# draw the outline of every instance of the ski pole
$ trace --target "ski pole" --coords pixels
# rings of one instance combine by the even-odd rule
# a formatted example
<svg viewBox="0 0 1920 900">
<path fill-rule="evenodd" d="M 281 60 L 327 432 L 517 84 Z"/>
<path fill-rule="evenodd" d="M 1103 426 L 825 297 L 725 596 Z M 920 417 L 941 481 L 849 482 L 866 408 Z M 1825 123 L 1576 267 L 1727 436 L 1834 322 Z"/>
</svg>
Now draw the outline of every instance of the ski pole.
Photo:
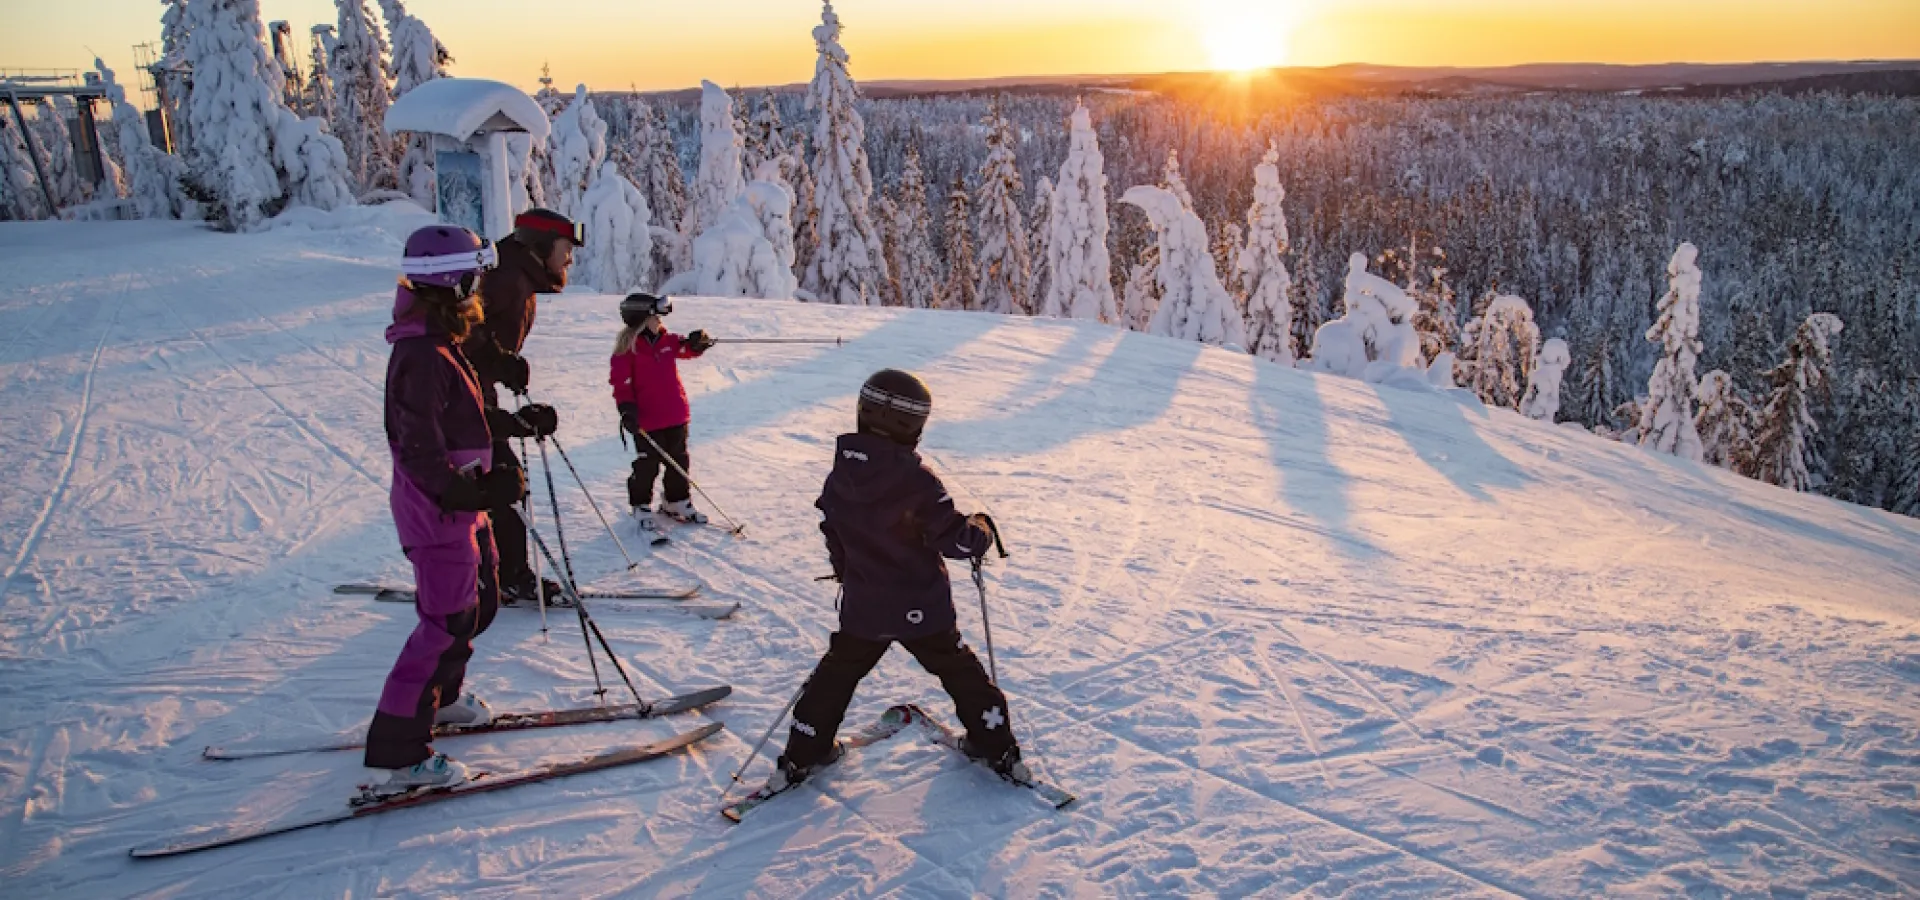
<svg viewBox="0 0 1920 900">
<path fill-rule="evenodd" d="M 531 568 L 534 575 L 536 599 L 540 606 L 541 630 L 544 642 L 549 636 L 545 591 L 540 558 L 533 555 Z M 534 506 L 529 497 L 523 497 L 520 505 L 526 530 L 530 533 L 535 524 Z M 520 460 L 526 460 L 525 438 L 520 438 Z M 527 539 L 527 549 L 532 550 L 532 538 Z"/>
<path fill-rule="evenodd" d="M 587 645 L 589 661 L 594 673 L 597 687 L 596 695 L 603 695 L 607 692 L 601 684 L 593 651 L 593 641 L 597 639 L 601 647 L 633 697 L 636 707 L 643 711 L 650 709 L 651 705 L 642 699 L 626 670 L 591 616 L 577 587 L 570 580 L 562 585 L 563 594 L 572 601 L 582 628 L 583 639 Z M 550 565 L 555 565 L 545 543 L 533 530 L 528 530 L 543 555 L 547 557 Z"/>
<path fill-rule="evenodd" d="M 744 536 L 744 525 L 739 524 L 718 505 L 691 476 L 684 467 L 670 455 L 666 453 L 646 430 L 636 430 L 638 434 L 647 441 L 654 451 L 686 481 L 693 490 L 699 493 L 703 500 L 730 524 L 734 526 L 731 533 L 737 536 Z"/>
<path fill-rule="evenodd" d="M 629 554 L 590 492 L 580 474 L 572 463 L 567 453 L 555 436 L 549 436 L 548 440 L 552 441 L 556 450 L 582 490 L 595 514 L 627 562 L 629 572 L 639 565 Z"/>
<path fill-rule="evenodd" d="M 807 687 L 806 681 L 793 695 L 782 711 L 752 748 L 749 756 L 731 777 L 730 781 L 723 789 L 721 800 L 724 801 L 731 791 L 733 784 L 741 783 L 741 777 L 749 766 L 758 756 L 773 734 L 794 708 Z"/>
<path fill-rule="evenodd" d="M 715 344 L 832 344 L 836 346 L 844 346 L 845 340 L 840 337 L 815 339 L 809 338 L 753 338 L 715 339 Z"/>
<path fill-rule="evenodd" d="M 570 555 L 565 544 L 563 527 L 549 459 L 546 453 L 544 440 L 536 439 L 543 465 L 543 474 L 554 516 L 554 525 L 564 567 L 553 560 L 544 543 L 530 526 L 529 533 L 540 548 L 543 555 L 558 574 L 564 575 L 563 591 L 571 589 L 577 591 Z M 592 640 L 588 633 L 590 624 L 584 608 L 578 604 L 577 597 L 575 603 L 582 629 L 583 639 L 596 684 L 596 696 L 603 701 L 607 692 L 598 672 L 597 663 L 594 658 Z M 537 600 L 544 606 L 545 601 L 543 585 L 536 579 Z"/>
</svg>

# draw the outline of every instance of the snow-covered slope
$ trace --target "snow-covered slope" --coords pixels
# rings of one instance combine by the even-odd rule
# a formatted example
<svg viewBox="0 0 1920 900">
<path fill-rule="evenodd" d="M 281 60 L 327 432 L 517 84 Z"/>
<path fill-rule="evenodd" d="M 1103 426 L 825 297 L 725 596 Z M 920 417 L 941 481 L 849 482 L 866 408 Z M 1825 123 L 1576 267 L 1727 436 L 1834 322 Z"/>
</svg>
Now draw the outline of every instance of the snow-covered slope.
<svg viewBox="0 0 1920 900">
<path fill-rule="evenodd" d="M 1055 896 L 1881 895 L 1920 892 L 1920 522 L 1777 489 L 1529 420 L 1100 326 L 966 314 L 689 299 L 671 323 L 727 336 L 845 336 L 846 346 L 725 345 L 683 369 L 694 402 L 694 473 L 751 537 L 685 530 L 630 575 L 563 467 L 558 472 L 568 545 L 597 585 L 694 579 L 746 608 L 731 622 L 603 611 L 600 621 L 648 693 L 729 681 L 737 693 L 708 711 L 729 729 L 689 755 L 164 861 L 129 861 L 129 846 L 205 823 L 274 820 L 338 803 L 363 774 L 353 753 L 231 763 L 200 761 L 205 744 L 354 730 L 366 720 L 412 612 L 328 592 L 337 581 L 409 577 L 386 511 L 388 459 L 379 422 L 385 326 L 404 215 L 357 210 L 356 226 L 232 237 L 173 223 L 0 225 L 0 834 L 0 879 L 8 896 Z M 927 445 L 964 507 L 994 512 L 1014 556 L 989 574 L 997 657 L 1031 756 L 1082 800 L 1057 814 L 936 747 L 901 739 L 858 752 L 835 774 L 730 827 L 716 813 L 722 787 L 823 649 L 835 616 L 811 503 L 863 376 L 884 365 L 922 371 L 937 394 Z M 563 410 L 562 440 L 602 503 L 619 503 L 625 466 L 603 368 L 617 325 L 612 298 L 574 294 L 541 305 L 534 394 Z M 591 702 L 591 679 L 575 623 L 509 609 L 480 641 L 470 683 L 501 709 Z M 706 719 L 683 718 L 445 742 L 468 763 L 515 767 L 662 736 Z M 896 651 L 861 689 L 852 720 L 906 700 L 947 711 L 936 684 Z M 956 571 L 963 629 L 979 644 L 977 595 Z"/>
</svg>

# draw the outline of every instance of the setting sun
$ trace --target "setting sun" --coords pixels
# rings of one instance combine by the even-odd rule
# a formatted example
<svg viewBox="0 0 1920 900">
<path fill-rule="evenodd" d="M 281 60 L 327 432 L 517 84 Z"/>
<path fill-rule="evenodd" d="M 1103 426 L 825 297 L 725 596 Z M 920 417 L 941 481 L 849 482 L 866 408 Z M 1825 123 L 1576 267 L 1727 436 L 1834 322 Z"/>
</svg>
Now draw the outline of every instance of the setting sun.
<svg viewBox="0 0 1920 900">
<path fill-rule="evenodd" d="M 1288 48 L 1295 25 L 1295 8 L 1290 4 L 1268 0 L 1219 0 L 1205 7 L 1202 35 L 1211 68 L 1222 71 L 1246 72 L 1284 65 L 1288 60 Z"/>
</svg>

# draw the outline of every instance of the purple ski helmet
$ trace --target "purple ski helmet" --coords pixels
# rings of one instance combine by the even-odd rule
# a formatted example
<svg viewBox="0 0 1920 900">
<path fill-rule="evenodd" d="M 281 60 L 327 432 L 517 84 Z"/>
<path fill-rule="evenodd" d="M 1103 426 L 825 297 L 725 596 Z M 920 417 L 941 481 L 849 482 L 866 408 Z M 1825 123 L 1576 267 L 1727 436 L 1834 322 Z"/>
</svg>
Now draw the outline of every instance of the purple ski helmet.
<svg viewBox="0 0 1920 900">
<path fill-rule="evenodd" d="M 413 287 L 429 285 L 449 289 L 460 301 L 472 296 L 482 274 L 497 265 L 497 253 L 489 242 L 463 227 L 442 224 L 420 228 L 410 235 L 403 251 L 401 284 L 396 299 L 394 314 L 398 317 L 406 314 L 413 303 Z"/>
</svg>

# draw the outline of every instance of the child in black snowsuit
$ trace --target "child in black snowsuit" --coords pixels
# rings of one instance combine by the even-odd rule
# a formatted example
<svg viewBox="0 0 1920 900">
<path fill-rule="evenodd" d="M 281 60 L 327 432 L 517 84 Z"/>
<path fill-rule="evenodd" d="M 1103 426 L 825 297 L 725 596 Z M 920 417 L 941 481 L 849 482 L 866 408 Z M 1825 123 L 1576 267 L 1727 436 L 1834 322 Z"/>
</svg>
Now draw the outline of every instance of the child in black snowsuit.
<svg viewBox="0 0 1920 900">
<path fill-rule="evenodd" d="M 1008 720 L 1006 700 L 958 631 L 946 560 L 984 557 L 993 542 L 984 517 L 960 515 L 938 477 L 922 463 L 915 449 L 931 409 L 931 394 L 918 377 L 891 368 L 873 375 L 860 390 L 857 433 L 839 437 L 834 465 L 817 503 L 832 567 L 843 588 L 838 631 L 795 703 L 789 738 L 774 777 L 794 784 L 805 779 L 813 768 L 837 760 L 836 734 L 857 685 L 897 640 L 928 672 L 939 678 L 967 729 L 962 749 L 1008 778 L 1030 780 Z"/>
</svg>

